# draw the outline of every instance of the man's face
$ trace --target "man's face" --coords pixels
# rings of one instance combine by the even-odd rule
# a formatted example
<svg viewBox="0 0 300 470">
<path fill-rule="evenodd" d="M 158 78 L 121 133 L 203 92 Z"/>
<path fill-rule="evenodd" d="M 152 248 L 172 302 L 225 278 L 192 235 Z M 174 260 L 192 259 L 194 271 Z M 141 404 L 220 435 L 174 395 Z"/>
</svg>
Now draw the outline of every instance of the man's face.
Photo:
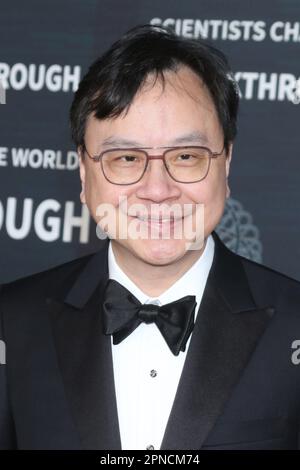
<svg viewBox="0 0 300 470">
<path fill-rule="evenodd" d="M 157 234 L 153 237 L 132 237 L 132 232 L 120 238 L 117 216 L 116 232 L 108 227 L 108 231 L 117 250 L 151 265 L 167 265 L 177 262 L 187 255 L 190 240 L 186 239 L 184 232 L 182 238 L 157 236 L 166 225 L 157 225 L 156 220 L 144 221 L 137 218 L 137 204 L 144 208 L 143 213 L 163 215 L 166 207 L 170 207 L 174 204 L 182 208 L 182 215 L 187 214 L 184 207 L 193 208 L 187 216 L 192 220 L 194 229 L 196 225 L 196 207 L 202 204 L 204 208 L 204 234 L 205 238 L 214 230 L 222 215 L 229 190 L 227 183 L 231 154 L 231 147 L 229 154 L 212 159 L 209 172 L 203 181 L 192 183 L 180 183 L 173 180 L 169 175 L 162 160 L 150 160 L 146 172 L 139 182 L 129 185 L 116 185 L 106 180 L 102 172 L 100 164 L 95 162 L 85 155 L 84 159 L 80 158 L 80 173 L 82 185 L 81 202 L 86 203 L 95 221 L 101 223 L 96 208 L 102 204 L 112 204 L 124 227 L 125 218 L 129 226 L 133 222 L 138 229 L 147 227 L 148 233 Z M 164 89 L 160 80 L 154 81 L 150 76 L 144 86 L 137 94 L 128 111 L 116 118 L 98 121 L 94 116 L 90 116 L 87 121 L 85 136 L 85 146 L 91 156 L 99 155 L 102 151 L 117 147 L 124 148 L 128 147 L 155 148 L 147 152 L 152 155 L 161 155 L 163 151 L 157 147 L 190 146 L 204 146 L 218 153 L 222 151 L 224 144 L 223 133 L 211 95 L 198 77 L 189 68 L 183 67 L 176 72 L 165 73 L 165 85 Z M 120 197 L 126 198 L 126 208 L 120 204 Z"/>
</svg>

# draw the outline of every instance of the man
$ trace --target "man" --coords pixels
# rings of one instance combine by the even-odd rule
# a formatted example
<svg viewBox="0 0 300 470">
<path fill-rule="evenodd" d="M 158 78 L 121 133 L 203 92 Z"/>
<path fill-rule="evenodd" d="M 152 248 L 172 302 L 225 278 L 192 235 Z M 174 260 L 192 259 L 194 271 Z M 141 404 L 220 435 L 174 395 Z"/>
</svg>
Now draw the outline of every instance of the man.
<svg viewBox="0 0 300 470">
<path fill-rule="evenodd" d="M 80 84 L 71 108 L 71 127 L 80 158 L 81 202 L 87 205 L 98 226 L 98 236 L 108 235 L 99 252 L 4 286 L 1 299 L 1 335 L 6 345 L 6 365 L 1 367 L 0 442 L 2 448 L 48 449 L 297 449 L 299 445 L 300 370 L 293 358 L 295 341 L 300 337 L 300 287 L 298 282 L 232 253 L 223 245 L 214 231 L 222 215 L 226 198 L 229 194 L 228 178 L 236 126 L 238 95 L 224 56 L 206 43 L 182 39 L 160 28 L 144 26 L 133 29 L 112 46 L 90 69 Z"/>
</svg>

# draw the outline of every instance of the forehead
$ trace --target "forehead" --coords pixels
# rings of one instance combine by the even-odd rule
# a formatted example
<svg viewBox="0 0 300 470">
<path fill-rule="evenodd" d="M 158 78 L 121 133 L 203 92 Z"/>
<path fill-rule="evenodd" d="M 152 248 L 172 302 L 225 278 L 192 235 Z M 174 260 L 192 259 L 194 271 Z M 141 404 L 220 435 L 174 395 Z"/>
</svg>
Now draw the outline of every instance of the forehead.
<svg viewBox="0 0 300 470">
<path fill-rule="evenodd" d="M 107 139 L 116 135 L 130 139 L 134 137 L 140 142 L 149 145 L 168 145 L 168 140 L 172 141 L 182 134 L 202 134 L 207 142 L 211 142 L 214 136 L 218 138 L 222 132 L 214 102 L 207 87 L 203 82 L 193 71 L 186 67 L 182 67 L 176 71 L 165 71 L 163 78 L 149 75 L 129 106 L 121 115 L 115 118 L 106 119 L 99 121 L 91 115 L 88 120 L 86 130 L 87 138 L 94 131 L 103 139 Z"/>
<path fill-rule="evenodd" d="M 200 77 L 187 67 L 183 66 L 176 71 L 166 71 L 161 75 L 150 74 L 146 79 L 134 98 L 130 106 L 128 112 L 132 108 L 147 104 L 151 104 L 158 109 L 168 102 L 168 107 L 171 100 L 175 105 L 179 103 L 186 107 L 192 106 L 196 108 L 202 107 L 211 112 L 216 111 L 214 103 L 207 87 Z"/>
</svg>

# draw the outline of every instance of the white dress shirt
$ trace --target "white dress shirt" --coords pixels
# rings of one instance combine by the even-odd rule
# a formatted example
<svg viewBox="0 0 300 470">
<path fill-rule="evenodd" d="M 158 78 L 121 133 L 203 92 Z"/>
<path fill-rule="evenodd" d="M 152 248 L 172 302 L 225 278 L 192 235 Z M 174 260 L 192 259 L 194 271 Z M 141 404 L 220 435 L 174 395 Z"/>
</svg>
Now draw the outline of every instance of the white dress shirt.
<svg viewBox="0 0 300 470">
<path fill-rule="evenodd" d="M 177 389 L 192 334 L 187 342 L 185 351 L 176 356 L 171 351 L 155 323 L 150 324 L 142 323 L 125 339 L 117 345 L 112 345 L 113 367 L 122 450 L 131 450 L 160 449 L 165 430 Z M 214 241 L 211 234 L 207 240 L 203 253 L 187 272 L 169 288 L 157 298 L 150 298 L 133 283 L 116 262 L 111 243 L 109 244 L 108 255 L 109 278 L 114 279 L 124 286 L 142 303 L 155 303 L 162 305 L 176 300 L 187 295 L 195 295 L 197 303 L 195 314 L 196 318 L 214 255 Z"/>
</svg>

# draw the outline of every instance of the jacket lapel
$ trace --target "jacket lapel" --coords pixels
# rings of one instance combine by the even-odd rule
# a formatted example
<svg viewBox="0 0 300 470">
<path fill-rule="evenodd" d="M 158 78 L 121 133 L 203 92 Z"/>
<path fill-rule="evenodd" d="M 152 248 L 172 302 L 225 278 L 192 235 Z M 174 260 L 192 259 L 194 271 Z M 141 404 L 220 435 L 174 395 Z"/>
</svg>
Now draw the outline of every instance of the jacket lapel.
<svg viewBox="0 0 300 470">
<path fill-rule="evenodd" d="M 174 402 L 165 433 L 161 449 L 200 449 L 207 439 L 218 418 L 221 414 L 252 354 L 273 313 L 271 306 L 257 306 L 252 296 L 241 260 L 225 248 L 214 233 L 215 245 L 215 254 L 213 264 L 209 275 Z M 59 365 L 70 410 L 78 432 L 83 449 L 121 449 L 121 444 L 118 420 L 110 336 L 104 336 L 102 329 L 102 295 L 108 275 L 107 256 L 108 242 L 102 250 L 92 256 L 68 292 L 61 298 L 49 297 L 48 303 Z"/>
<path fill-rule="evenodd" d="M 65 297 L 61 299 L 49 298 L 48 303 L 58 360 L 67 399 L 70 405 L 70 411 L 78 431 L 83 449 L 121 449 L 113 371 L 111 344 L 111 337 L 103 335 L 101 310 L 102 302 L 102 295 L 108 275 L 107 258 L 107 250 L 108 244 L 106 243 L 103 250 L 92 256 Z"/>
<path fill-rule="evenodd" d="M 215 245 L 215 256 L 201 303 L 186 359 L 162 444 L 161 449 L 201 449 L 218 418 L 221 414 L 241 374 L 247 365 L 253 351 L 274 312 L 273 307 L 260 307 L 256 305 L 249 288 L 247 279 L 240 258 L 229 252 L 214 233 Z"/>
</svg>

